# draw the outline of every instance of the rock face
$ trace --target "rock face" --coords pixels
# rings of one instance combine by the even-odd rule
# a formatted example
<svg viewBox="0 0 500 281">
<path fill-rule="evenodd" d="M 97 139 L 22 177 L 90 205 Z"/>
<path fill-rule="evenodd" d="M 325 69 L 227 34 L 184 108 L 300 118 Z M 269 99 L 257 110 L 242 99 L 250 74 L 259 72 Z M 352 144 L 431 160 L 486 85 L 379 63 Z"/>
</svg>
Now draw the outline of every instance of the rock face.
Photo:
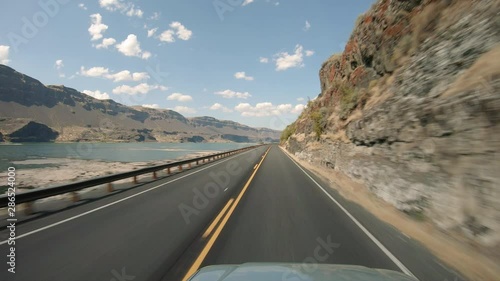
<svg viewBox="0 0 500 281">
<path fill-rule="evenodd" d="M 18 119 L 0 118 L 0 125 L 3 129 L 3 133 L 0 133 L 1 137 L 2 135 L 1 141 L 18 142 L 52 142 L 56 140 L 59 134 L 47 126 L 27 119 Z"/>
<path fill-rule="evenodd" d="M 228 134 L 235 135 L 248 140 L 248 142 L 258 142 L 264 140 L 278 141 L 280 132 L 267 129 L 253 128 L 231 121 L 219 120 L 209 117 L 186 118 L 177 112 L 171 110 L 146 108 L 139 106 L 131 107 L 123 105 L 112 100 L 97 100 L 76 90 L 62 86 L 46 86 L 34 79 L 4 65 L 0 65 L 0 118 L 18 119 L 21 123 L 27 120 L 35 122 L 40 125 L 44 125 L 57 133 L 55 141 L 104 141 L 109 142 L 152 141 L 174 142 L 187 141 L 201 142 L 200 136 L 203 140 L 214 142 L 228 142 L 221 135 Z M 28 137 L 27 133 L 32 132 L 31 139 L 39 139 L 39 132 L 33 128 L 23 132 L 22 140 Z M 0 131 L 5 135 L 13 132 L 5 122 L 0 122 Z M 49 134 L 41 136 L 41 140 L 53 135 Z"/>
<path fill-rule="evenodd" d="M 225 134 L 221 136 L 223 139 L 228 140 L 233 142 L 244 143 L 248 143 L 249 141 L 248 137 L 236 135 L 229 134 Z"/>
<path fill-rule="evenodd" d="M 186 142 L 199 143 L 206 142 L 205 138 L 201 136 L 193 136 L 191 137 L 186 137 L 181 140 L 181 142 Z"/>
<path fill-rule="evenodd" d="M 460 230 L 471 239 L 486 246 L 500 246 L 500 97 L 500 23 L 498 16 L 500 5 L 498 1 L 424 0 L 378 0 L 369 11 L 360 17 L 343 53 L 331 56 L 323 65 L 319 73 L 322 92 L 308 107 L 297 120 L 286 129 L 281 141 L 288 150 L 318 165 L 323 165 L 344 173 L 352 179 L 365 185 L 371 192 L 406 213 L 431 221 L 444 230 Z"/>
<path fill-rule="evenodd" d="M 36 122 L 31 121 L 18 130 L 8 135 L 11 142 L 52 142 L 58 137 L 58 133 L 47 126 Z"/>
</svg>

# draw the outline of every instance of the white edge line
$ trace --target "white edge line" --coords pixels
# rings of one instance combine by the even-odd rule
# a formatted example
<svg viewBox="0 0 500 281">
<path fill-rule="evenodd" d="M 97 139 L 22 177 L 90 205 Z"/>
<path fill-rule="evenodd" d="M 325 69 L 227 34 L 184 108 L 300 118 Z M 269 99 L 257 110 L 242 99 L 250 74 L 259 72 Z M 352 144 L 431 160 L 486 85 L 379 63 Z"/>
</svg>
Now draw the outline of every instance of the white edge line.
<svg viewBox="0 0 500 281">
<path fill-rule="evenodd" d="M 142 191 L 121 199 L 83 213 L 60 221 L 37 229 L 18 236 L 14 239 L 16 240 L 36 233 L 70 221 L 79 218 L 97 211 L 111 206 L 127 200 L 158 188 L 171 183 L 187 177 L 207 169 L 225 162 L 230 160 L 234 158 L 245 154 L 251 151 L 250 150 L 240 154 L 235 155 L 227 159 L 222 160 L 209 166 L 200 169 L 167 182 L 158 185 Z M 0 245 L 7 244 L 8 240 L 0 241 Z"/>
<path fill-rule="evenodd" d="M 303 168 L 296 163 L 287 153 L 283 152 L 295 165 L 315 183 L 334 203 L 354 222 L 373 242 L 393 261 L 404 273 L 412 277 L 416 278 L 416 276 L 398 259 L 374 236 L 352 215 L 330 194 L 313 178 L 306 172 L 305 172 Z"/>
</svg>

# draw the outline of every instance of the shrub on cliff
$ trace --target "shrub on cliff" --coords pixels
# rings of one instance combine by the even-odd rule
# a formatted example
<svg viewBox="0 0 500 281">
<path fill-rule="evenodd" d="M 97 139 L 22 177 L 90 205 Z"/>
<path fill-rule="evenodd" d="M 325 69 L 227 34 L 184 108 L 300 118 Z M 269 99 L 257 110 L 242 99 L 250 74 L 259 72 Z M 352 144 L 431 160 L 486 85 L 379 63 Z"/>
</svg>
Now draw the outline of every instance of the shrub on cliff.
<svg viewBox="0 0 500 281">
<path fill-rule="evenodd" d="M 293 124 L 288 125 L 282 132 L 280 139 L 280 140 L 282 143 L 287 141 L 291 135 L 295 133 L 296 129 L 295 123 L 291 123 Z"/>
</svg>

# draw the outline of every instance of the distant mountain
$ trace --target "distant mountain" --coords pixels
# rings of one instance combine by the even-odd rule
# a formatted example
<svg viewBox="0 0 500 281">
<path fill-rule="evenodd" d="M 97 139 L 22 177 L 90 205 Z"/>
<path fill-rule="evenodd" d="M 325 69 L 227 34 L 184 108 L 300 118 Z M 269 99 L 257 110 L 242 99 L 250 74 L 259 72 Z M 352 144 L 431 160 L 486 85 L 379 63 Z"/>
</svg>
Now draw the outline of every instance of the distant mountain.
<svg viewBox="0 0 500 281">
<path fill-rule="evenodd" d="M 25 141 L 67 141 L 71 142 L 82 141 L 100 141 L 119 142 L 142 141 L 181 142 L 257 142 L 261 141 L 270 142 L 278 140 L 280 132 L 265 128 L 254 128 L 228 120 L 219 120 L 212 117 L 201 117 L 187 118 L 177 112 L 171 110 L 146 108 L 141 106 L 127 106 L 111 100 L 99 100 L 71 88 L 55 85 L 46 86 L 37 80 L 21 73 L 5 65 L 0 65 L 0 141 L 20 142 Z"/>
</svg>

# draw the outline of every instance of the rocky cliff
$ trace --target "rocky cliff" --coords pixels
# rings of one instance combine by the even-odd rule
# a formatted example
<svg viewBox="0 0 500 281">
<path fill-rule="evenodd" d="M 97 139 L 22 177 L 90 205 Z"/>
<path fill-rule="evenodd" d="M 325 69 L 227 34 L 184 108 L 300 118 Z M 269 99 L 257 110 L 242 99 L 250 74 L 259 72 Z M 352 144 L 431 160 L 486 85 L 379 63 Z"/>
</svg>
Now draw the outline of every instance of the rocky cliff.
<svg viewBox="0 0 500 281">
<path fill-rule="evenodd" d="M 443 231 L 460 233 L 472 241 L 490 249 L 497 258 L 500 245 L 500 16 L 500 1 L 491 0 L 379 0 L 364 14 L 358 18 L 353 32 L 342 53 L 331 56 L 322 66 L 319 73 L 321 88 L 319 96 L 310 102 L 300 117 L 282 133 L 282 143 L 289 152 L 318 166 L 327 167 L 348 176 L 352 180 L 363 185 L 373 194 L 414 218 L 431 222 Z"/>
<path fill-rule="evenodd" d="M 280 132 L 268 129 L 254 128 L 230 121 L 220 120 L 210 117 L 186 118 L 177 112 L 171 110 L 146 108 L 139 106 L 129 107 L 111 100 L 98 100 L 76 90 L 62 86 L 52 85 L 46 86 L 37 80 L 18 72 L 11 68 L 0 64 L 0 130 L 1 136 L 0 141 L 20 142 L 25 141 L 95 141 L 118 142 L 144 141 L 185 142 L 225 142 L 243 140 L 250 142 L 269 141 L 278 141 Z M 225 138 L 226 135 L 236 136 L 233 138 Z"/>
</svg>

